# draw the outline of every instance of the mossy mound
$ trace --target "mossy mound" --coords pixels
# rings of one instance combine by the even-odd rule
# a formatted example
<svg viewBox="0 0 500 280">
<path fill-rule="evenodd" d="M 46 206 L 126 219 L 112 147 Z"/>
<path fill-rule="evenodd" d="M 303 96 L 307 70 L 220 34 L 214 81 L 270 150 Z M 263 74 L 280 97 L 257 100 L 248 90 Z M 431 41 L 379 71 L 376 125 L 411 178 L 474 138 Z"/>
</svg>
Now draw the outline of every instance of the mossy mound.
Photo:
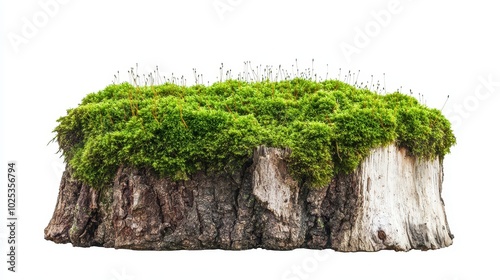
<svg viewBox="0 0 500 280">
<path fill-rule="evenodd" d="M 254 148 L 260 145 L 288 148 L 292 151 L 288 159 L 290 170 L 295 178 L 312 187 L 325 186 L 336 173 L 353 171 L 371 149 L 394 142 L 409 149 L 414 156 L 425 158 L 444 157 L 455 142 L 450 123 L 439 111 L 422 105 L 413 97 L 399 93 L 382 95 L 335 80 L 318 82 L 302 79 L 294 79 L 280 82 L 263 81 L 250 83 L 234 80 L 216 83 L 210 86 L 197 85 L 188 87 L 172 84 L 138 87 L 126 83 L 108 86 L 104 90 L 87 95 L 78 107 L 67 111 L 67 115 L 59 119 L 55 137 L 66 160 L 73 169 L 75 177 L 96 188 L 102 188 L 110 183 L 119 166 L 123 165 L 150 168 L 162 176 L 169 176 L 175 179 L 186 179 L 191 174 L 200 170 L 211 172 L 227 171 L 243 164 L 252 156 Z"/>
</svg>

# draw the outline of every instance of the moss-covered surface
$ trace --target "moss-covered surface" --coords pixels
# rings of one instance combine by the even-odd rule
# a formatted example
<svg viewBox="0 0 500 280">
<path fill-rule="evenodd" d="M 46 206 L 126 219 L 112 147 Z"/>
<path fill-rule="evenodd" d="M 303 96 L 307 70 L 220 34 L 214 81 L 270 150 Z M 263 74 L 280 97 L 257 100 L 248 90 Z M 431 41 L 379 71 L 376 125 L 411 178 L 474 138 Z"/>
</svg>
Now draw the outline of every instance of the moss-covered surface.
<svg viewBox="0 0 500 280">
<path fill-rule="evenodd" d="M 198 85 L 189 87 L 170 84 L 142 87 L 135 87 L 127 83 L 107 86 L 104 90 L 87 95 L 78 107 L 68 110 L 67 115 L 59 119 L 55 137 L 66 160 L 72 167 L 77 178 L 94 187 L 101 188 L 109 183 L 120 165 L 152 168 L 161 176 L 169 176 L 175 179 L 184 179 L 196 171 L 218 172 L 241 165 L 252 156 L 254 148 L 260 145 L 290 148 L 292 152 L 288 160 L 293 176 L 312 187 L 325 186 L 336 173 L 353 171 L 372 148 L 394 142 L 409 149 L 415 156 L 425 158 L 443 157 L 455 142 L 449 121 L 439 111 L 422 105 L 413 97 L 399 93 L 381 95 L 364 89 L 360 89 L 336 80 L 317 82 L 300 79 L 279 82 L 246 82 L 231 80 L 207 86 Z"/>
</svg>

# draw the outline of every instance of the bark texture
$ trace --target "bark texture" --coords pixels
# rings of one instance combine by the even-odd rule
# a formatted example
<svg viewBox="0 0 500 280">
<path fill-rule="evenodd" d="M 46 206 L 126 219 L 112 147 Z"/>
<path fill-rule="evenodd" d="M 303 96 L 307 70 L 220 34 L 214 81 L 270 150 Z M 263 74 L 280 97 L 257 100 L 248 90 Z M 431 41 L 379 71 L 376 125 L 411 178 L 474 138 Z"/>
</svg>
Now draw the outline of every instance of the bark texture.
<svg viewBox="0 0 500 280">
<path fill-rule="evenodd" d="M 329 185 L 321 189 L 313 190 L 301 185 L 290 176 L 286 164 L 287 150 L 263 147 L 256 149 L 253 159 L 236 171 L 220 174 L 209 174 L 199 172 L 186 181 L 173 181 L 167 178 L 160 178 L 148 170 L 125 167 L 119 169 L 111 187 L 98 191 L 74 179 L 69 168 L 63 173 L 57 204 L 52 218 L 45 230 L 45 239 L 60 243 L 71 243 L 75 246 L 98 246 L 144 250 L 217 249 L 237 250 L 255 248 L 286 250 L 297 248 L 332 249 L 340 251 L 376 251 L 386 249 L 406 251 L 413 249 L 425 250 L 443 248 L 452 244 L 452 237 L 446 218 L 441 193 L 443 175 L 442 164 L 438 159 L 422 161 L 408 155 L 405 149 L 392 145 L 375 149 L 353 173 L 334 177 Z"/>
</svg>

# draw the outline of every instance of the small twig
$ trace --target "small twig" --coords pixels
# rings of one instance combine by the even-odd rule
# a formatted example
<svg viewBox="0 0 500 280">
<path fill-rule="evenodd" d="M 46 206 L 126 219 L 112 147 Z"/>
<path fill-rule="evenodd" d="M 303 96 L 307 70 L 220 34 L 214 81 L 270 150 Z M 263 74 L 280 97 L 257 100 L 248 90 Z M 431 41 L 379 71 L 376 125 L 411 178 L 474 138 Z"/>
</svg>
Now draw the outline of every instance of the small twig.
<svg viewBox="0 0 500 280">
<path fill-rule="evenodd" d="M 182 103 L 180 106 L 180 117 L 181 121 L 185 127 L 187 130 L 188 128 L 188 126 L 183 118 L 182 113 Z"/>
<path fill-rule="evenodd" d="M 337 154 L 341 162 L 342 162 L 342 159 L 340 155 L 338 144 L 338 142 L 336 142 L 336 146 Z"/>
</svg>

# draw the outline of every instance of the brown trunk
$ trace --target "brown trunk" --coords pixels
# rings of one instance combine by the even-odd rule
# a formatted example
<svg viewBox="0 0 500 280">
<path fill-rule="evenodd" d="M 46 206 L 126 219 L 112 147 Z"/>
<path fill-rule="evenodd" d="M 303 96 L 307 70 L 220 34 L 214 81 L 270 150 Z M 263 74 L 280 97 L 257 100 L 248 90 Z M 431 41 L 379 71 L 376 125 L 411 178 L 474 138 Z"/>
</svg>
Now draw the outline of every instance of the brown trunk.
<svg viewBox="0 0 500 280">
<path fill-rule="evenodd" d="M 392 146 L 376 149 L 352 174 L 336 176 L 326 188 L 310 190 L 293 179 L 288 172 L 285 159 L 289 151 L 272 148 L 258 147 L 252 160 L 233 174 L 207 174 L 199 172 L 186 181 L 173 181 L 166 178 L 159 178 L 150 171 L 126 167 L 119 168 L 111 187 L 99 192 L 72 178 L 70 167 L 66 169 L 62 177 L 57 205 L 53 216 L 45 231 L 45 239 L 60 243 L 71 243 L 75 246 L 98 246 L 144 250 L 201 249 L 222 249 L 237 250 L 255 248 L 286 250 L 297 248 L 329 248 L 340 251 L 376 251 L 384 249 L 402 250 L 419 249 L 437 249 L 451 245 L 452 239 L 444 212 L 444 206 L 441 199 L 442 167 L 440 160 L 421 161 L 406 155 L 406 151 Z"/>
</svg>

